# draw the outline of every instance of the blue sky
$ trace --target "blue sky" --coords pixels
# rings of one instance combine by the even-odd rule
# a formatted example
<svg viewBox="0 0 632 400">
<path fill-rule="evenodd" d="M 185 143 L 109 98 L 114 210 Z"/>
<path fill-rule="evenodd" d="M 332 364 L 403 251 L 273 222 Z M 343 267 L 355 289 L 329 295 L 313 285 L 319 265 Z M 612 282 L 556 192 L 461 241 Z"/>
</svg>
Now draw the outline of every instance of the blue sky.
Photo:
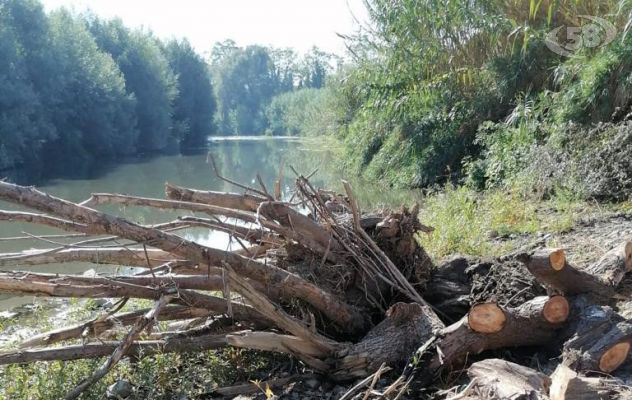
<svg viewBox="0 0 632 400">
<path fill-rule="evenodd" d="M 240 45 L 253 44 L 272 45 L 278 47 L 292 47 L 303 53 L 314 44 L 325 50 L 343 55 L 345 46 L 335 33 L 352 33 L 357 26 L 355 19 L 366 21 L 366 12 L 362 0 L 160 0 L 42 0 L 47 10 L 63 6 L 79 11 L 89 8 L 98 15 L 107 18 L 118 16 L 129 26 L 136 27 L 143 26 L 149 28 L 162 38 L 187 37 L 198 51 L 206 55 L 214 43 L 231 37 Z"/>
</svg>

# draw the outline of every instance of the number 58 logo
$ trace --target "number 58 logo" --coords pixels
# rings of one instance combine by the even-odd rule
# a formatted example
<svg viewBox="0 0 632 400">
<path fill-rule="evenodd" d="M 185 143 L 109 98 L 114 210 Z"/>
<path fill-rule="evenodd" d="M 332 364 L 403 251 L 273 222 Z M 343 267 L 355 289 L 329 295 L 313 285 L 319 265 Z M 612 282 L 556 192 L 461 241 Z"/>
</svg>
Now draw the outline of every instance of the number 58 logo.
<svg viewBox="0 0 632 400">
<path fill-rule="evenodd" d="M 580 26 L 561 26 L 554 29 L 548 33 L 545 39 L 545 43 L 550 50 L 561 56 L 579 58 L 584 57 L 573 53 L 583 47 L 590 48 L 594 48 L 604 46 L 612 42 L 616 36 L 617 32 L 616 27 L 611 23 L 605 19 L 599 17 L 586 15 L 580 15 L 577 17 L 593 21 Z M 561 42 L 559 37 L 560 32 L 565 34 L 565 41 Z"/>
</svg>

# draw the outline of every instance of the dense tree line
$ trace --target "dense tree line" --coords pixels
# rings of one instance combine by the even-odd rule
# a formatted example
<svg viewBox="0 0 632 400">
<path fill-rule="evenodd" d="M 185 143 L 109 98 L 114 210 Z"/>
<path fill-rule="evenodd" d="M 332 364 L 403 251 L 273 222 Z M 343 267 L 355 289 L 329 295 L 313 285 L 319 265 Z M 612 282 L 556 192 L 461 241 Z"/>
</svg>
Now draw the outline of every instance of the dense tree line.
<svg viewBox="0 0 632 400">
<path fill-rule="evenodd" d="M 213 117 L 216 109 L 210 74 L 206 61 L 193 50 L 187 41 L 161 42 L 148 31 L 125 28 L 120 20 L 105 21 L 89 15 L 76 15 L 62 9 L 46 14 L 38 0 L 0 0 L 0 170 L 19 169 L 37 172 L 79 164 L 84 160 L 110 159 L 138 153 L 201 144 L 213 130 Z"/>
</svg>

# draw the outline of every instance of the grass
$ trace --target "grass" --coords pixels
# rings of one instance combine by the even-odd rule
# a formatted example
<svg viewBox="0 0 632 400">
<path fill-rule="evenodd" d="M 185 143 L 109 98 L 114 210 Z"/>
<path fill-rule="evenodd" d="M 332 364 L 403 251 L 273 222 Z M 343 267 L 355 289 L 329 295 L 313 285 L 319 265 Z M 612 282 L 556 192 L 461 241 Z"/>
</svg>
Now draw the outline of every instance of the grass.
<svg viewBox="0 0 632 400">
<path fill-rule="evenodd" d="M 85 400 L 104 399 L 107 387 L 122 378 L 133 384 L 134 392 L 130 399 L 163 399 L 198 398 L 212 391 L 215 387 L 224 386 L 256 380 L 266 380 L 270 371 L 289 360 L 287 356 L 263 352 L 233 348 L 187 354 L 158 354 L 135 361 L 123 360 L 108 374 L 81 397 Z M 104 359 L 43 362 L 0 366 L 0 399 L 23 400 L 57 400 L 64 397 L 67 392 L 81 380 L 91 375 Z M 95 317 L 95 305 L 93 301 L 78 300 L 69 303 L 68 319 L 63 321 L 55 321 L 46 308 L 37 309 L 32 313 L 10 319 L 0 319 L 0 327 L 4 329 L 14 325 L 36 327 L 38 332 L 47 330 L 54 326 L 65 325 Z M 146 307 L 148 301 L 130 301 L 123 311 Z"/>
<path fill-rule="evenodd" d="M 425 199 L 420 216 L 422 223 L 432 226 L 436 229 L 432 234 L 420 236 L 420 241 L 426 250 L 437 259 L 456 253 L 483 256 L 496 256 L 510 251 L 513 245 L 511 241 L 489 240 L 498 237 L 507 237 L 511 235 L 532 235 L 541 232 L 564 232 L 572 228 L 579 218 L 596 207 L 588 203 L 577 200 L 570 196 L 559 195 L 547 201 L 535 200 L 523 195 L 517 190 L 492 190 L 482 193 L 477 192 L 464 186 L 458 187 L 448 185 L 441 191 L 430 195 Z"/>
</svg>

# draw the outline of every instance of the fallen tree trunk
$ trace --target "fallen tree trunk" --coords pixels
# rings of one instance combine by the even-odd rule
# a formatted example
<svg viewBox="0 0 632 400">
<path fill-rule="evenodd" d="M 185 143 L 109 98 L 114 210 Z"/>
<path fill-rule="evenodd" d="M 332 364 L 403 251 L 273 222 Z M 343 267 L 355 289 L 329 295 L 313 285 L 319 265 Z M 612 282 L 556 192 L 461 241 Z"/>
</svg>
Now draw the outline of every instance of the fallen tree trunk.
<svg viewBox="0 0 632 400">
<path fill-rule="evenodd" d="M 105 298 L 120 297 L 137 298 L 157 300 L 163 294 L 178 294 L 173 301 L 190 307 L 203 308 L 222 314 L 227 313 L 230 307 L 233 317 L 239 320 L 256 322 L 265 325 L 269 325 L 269 321 L 263 317 L 252 307 L 237 303 L 232 303 L 218 297 L 210 296 L 190 290 L 179 289 L 174 286 L 168 287 L 155 288 L 119 282 L 105 278 L 94 278 L 78 277 L 76 284 L 67 284 L 73 277 L 61 277 L 51 274 L 39 274 L 27 272 L 5 272 L 0 274 L 0 289 L 4 292 L 26 294 L 36 296 L 59 297 L 94 298 Z M 215 278 L 210 281 L 220 289 L 219 283 Z M 94 279 L 95 283 L 85 283 Z M 148 276 L 146 279 L 151 280 Z"/>
<path fill-rule="evenodd" d="M 35 347 L 51 345 L 58 342 L 74 339 L 83 338 L 97 337 L 106 331 L 116 326 L 125 326 L 133 324 L 138 318 L 148 312 L 148 308 L 143 310 L 134 311 L 116 315 L 112 315 L 104 318 L 97 318 L 87 322 L 68 327 L 61 328 L 40 334 L 20 343 L 21 348 Z M 166 306 L 158 313 L 157 318 L 159 321 L 182 320 L 196 318 L 207 317 L 214 314 L 211 310 L 181 306 Z"/>
<path fill-rule="evenodd" d="M 79 248 L 26 250 L 20 253 L 10 253 L 0 254 L 0 266 L 4 267 L 11 266 L 26 266 L 65 263 L 78 262 L 98 264 L 106 264 L 122 266 L 126 266 L 147 267 L 147 266 L 156 267 L 172 261 L 177 262 L 181 265 L 190 264 L 187 260 L 179 260 L 171 254 L 159 249 L 142 249 L 123 247 L 125 248 L 103 248 L 99 247 L 89 248 L 84 248 Z"/>
<path fill-rule="evenodd" d="M 359 342 L 341 351 L 336 354 L 337 361 L 333 375 L 334 379 L 343 380 L 366 376 L 375 371 L 383 364 L 393 367 L 398 367 L 423 343 L 433 336 L 437 330 L 441 329 L 444 325 L 431 308 L 414 303 L 397 303 L 387 310 L 385 319 L 375 327 Z"/>
</svg>

